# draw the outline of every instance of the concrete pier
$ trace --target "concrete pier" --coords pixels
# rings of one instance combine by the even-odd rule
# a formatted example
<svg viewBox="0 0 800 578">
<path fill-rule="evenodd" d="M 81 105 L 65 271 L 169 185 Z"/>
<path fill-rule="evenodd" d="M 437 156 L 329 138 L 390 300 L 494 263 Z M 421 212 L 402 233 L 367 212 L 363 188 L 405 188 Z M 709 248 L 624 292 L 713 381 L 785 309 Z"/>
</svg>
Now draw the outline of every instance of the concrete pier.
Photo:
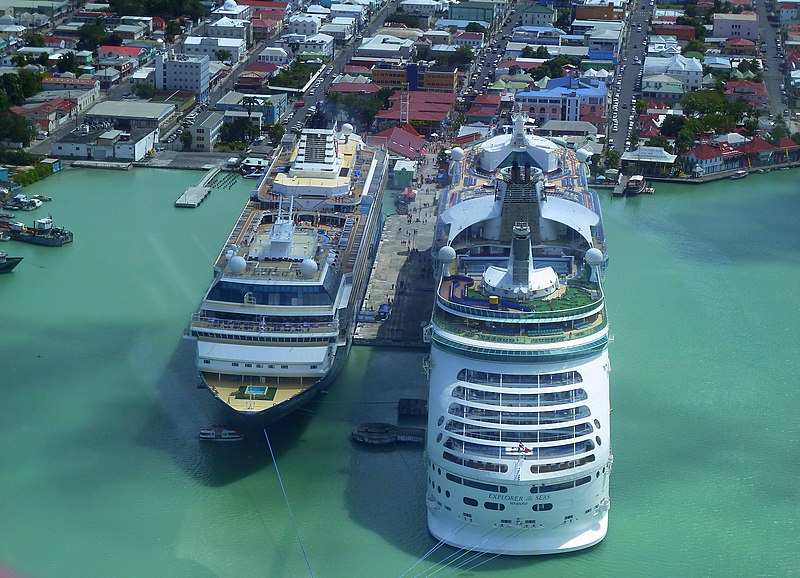
<svg viewBox="0 0 800 578">
<path fill-rule="evenodd" d="M 415 201 L 409 205 L 409 215 L 395 214 L 386 218 L 378 250 L 361 313 L 361 321 L 356 329 L 354 343 L 361 345 L 376 345 L 426 348 L 430 346 L 422 341 L 422 328 L 430 322 L 434 296 L 434 283 L 430 252 L 436 219 L 438 192 L 433 184 L 427 184 L 425 180 L 436 175 L 435 154 L 428 154 L 426 158 L 427 164 L 418 165 L 419 184 Z M 390 305 L 389 318 L 384 321 L 363 321 L 368 318 L 377 317 L 381 305 Z M 394 199 L 400 191 L 387 188 L 384 194 Z"/>
<path fill-rule="evenodd" d="M 220 167 L 215 167 L 210 169 L 196 186 L 188 187 L 180 197 L 174 203 L 175 207 L 192 208 L 199 206 L 211 191 L 209 184 L 212 180 L 220 171 Z"/>
</svg>

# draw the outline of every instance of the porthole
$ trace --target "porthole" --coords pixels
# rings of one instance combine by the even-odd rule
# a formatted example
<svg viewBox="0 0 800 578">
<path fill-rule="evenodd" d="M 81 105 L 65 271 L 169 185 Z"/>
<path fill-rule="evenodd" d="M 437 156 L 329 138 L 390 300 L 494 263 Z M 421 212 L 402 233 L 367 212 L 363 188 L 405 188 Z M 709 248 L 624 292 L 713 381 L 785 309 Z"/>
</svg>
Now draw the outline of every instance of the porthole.
<svg viewBox="0 0 800 578">
<path fill-rule="evenodd" d="M 594 477 L 599 478 L 600 472 L 601 471 L 597 471 L 596 474 L 596 476 Z"/>
<path fill-rule="evenodd" d="M 441 491 L 441 487 L 439 486 L 437 486 L 437 491 L 440 495 L 442 493 Z"/>
<path fill-rule="evenodd" d="M 442 433 L 438 433 L 436 439 L 436 443 L 440 443 L 442 439 L 443 436 Z"/>
<path fill-rule="evenodd" d="M 437 423 L 439 427 L 440 426 L 444 423 L 444 416 L 440 416 Z"/>
<path fill-rule="evenodd" d="M 599 436 L 596 436 L 595 440 L 598 446 L 601 446 L 602 444 L 602 442 Z"/>
<path fill-rule="evenodd" d="M 598 429 L 602 428 L 601 427 L 600 423 L 598 419 L 595 419 L 594 422 L 595 427 Z"/>
<path fill-rule="evenodd" d="M 543 511 L 552 510 L 553 508 L 553 504 L 551 503 L 537 503 L 532 506 L 533 511 Z"/>
<path fill-rule="evenodd" d="M 448 499 L 449 497 L 450 499 L 451 495 L 448 489 L 447 491 L 446 489 L 445 494 Z"/>
<path fill-rule="evenodd" d="M 440 467 L 438 470 L 438 475 L 442 476 L 441 475 L 441 472 L 442 474 Z"/>
</svg>

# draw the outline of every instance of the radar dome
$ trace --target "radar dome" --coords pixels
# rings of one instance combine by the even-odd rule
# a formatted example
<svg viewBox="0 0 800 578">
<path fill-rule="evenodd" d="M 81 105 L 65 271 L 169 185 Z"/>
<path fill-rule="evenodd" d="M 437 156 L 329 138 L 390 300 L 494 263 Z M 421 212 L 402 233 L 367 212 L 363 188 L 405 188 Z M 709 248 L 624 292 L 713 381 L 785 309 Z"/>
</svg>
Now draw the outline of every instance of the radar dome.
<svg viewBox="0 0 800 578">
<path fill-rule="evenodd" d="M 231 11 L 235 10 L 238 6 L 235 0 L 225 0 L 225 1 L 223 5 L 223 10 L 227 11 Z"/>
<path fill-rule="evenodd" d="M 237 255 L 230 259 L 229 263 L 229 267 L 232 272 L 236 274 L 241 274 L 246 270 L 247 264 L 246 260 L 242 257 Z"/>
<path fill-rule="evenodd" d="M 586 253 L 584 258 L 586 263 L 591 266 L 594 267 L 602 265 L 604 262 L 604 257 L 602 251 L 596 248 L 590 248 Z"/>
<path fill-rule="evenodd" d="M 441 247 L 438 253 L 438 259 L 443 263 L 450 263 L 456 260 L 456 252 L 454 248 L 448 245 Z"/>
<path fill-rule="evenodd" d="M 455 161 L 459 161 L 463 159 L 465 154 L 463 149 L 460 147 L 456 147 L 451 150 L 450 155 L 451 159 Z"/>
<path fill-rule="evenodd" d="M 353 125 L 349 123 L 344 123 L 341 130 L 343 134 L 347 136 L 348 135 L 352 134 L 352 133 L 354 129 Z"/>
<path fill-rule="evenodd" d="M 300 270 L 303 275 L 311 275 L 318 271 L 318 266 L 316 262 L 312 259 L 304 259 L 300 265 Z"/>
<path fill-rule="evenodd" d="M 581 163 L 586 163 L 593 153 L 591 151 L 582 148 L 576 151 L 577 160 Z"/>
</svg>

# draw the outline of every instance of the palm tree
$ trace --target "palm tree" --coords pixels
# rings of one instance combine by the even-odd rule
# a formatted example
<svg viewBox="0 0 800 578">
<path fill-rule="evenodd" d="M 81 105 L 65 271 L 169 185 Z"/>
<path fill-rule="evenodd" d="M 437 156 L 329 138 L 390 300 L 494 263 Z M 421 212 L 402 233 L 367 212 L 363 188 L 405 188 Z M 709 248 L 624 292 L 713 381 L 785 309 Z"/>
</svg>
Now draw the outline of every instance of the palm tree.
<svg viewBox="0 0 800 578">
<path fill-rule="evenodd" d="M 247 134 L 248 138 L 248 142 L 251 140 L 252 122 L 251 120 L 252 110 L 254 106 L 258 106 L 260 103 L 256 97 L 252 96 L 246 96 L 242 99 L 241 104 L 247 107 L 248 117 L 248 132 Z"/>
</svg>

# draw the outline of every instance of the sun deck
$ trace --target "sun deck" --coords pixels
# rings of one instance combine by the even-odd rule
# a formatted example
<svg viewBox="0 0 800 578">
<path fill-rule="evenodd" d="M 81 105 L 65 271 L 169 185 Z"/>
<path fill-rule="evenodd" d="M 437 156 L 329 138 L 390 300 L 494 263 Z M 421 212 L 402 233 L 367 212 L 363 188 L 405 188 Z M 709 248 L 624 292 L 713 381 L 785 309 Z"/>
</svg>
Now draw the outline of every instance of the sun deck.
<svg viewBox="0 0 800 578">
<path fill-rule="evenodd" d="M 245 383 L 239 378 L 235 378 L 215 373 L 202 372 L 204 381 L 217 397 L 233 409 L 240 412 L 262 412 L 289 400 L 314 385 L 319 380 L 314 378 L 270 377 L 253 377 L 253 383 Z"/>
</svg>

